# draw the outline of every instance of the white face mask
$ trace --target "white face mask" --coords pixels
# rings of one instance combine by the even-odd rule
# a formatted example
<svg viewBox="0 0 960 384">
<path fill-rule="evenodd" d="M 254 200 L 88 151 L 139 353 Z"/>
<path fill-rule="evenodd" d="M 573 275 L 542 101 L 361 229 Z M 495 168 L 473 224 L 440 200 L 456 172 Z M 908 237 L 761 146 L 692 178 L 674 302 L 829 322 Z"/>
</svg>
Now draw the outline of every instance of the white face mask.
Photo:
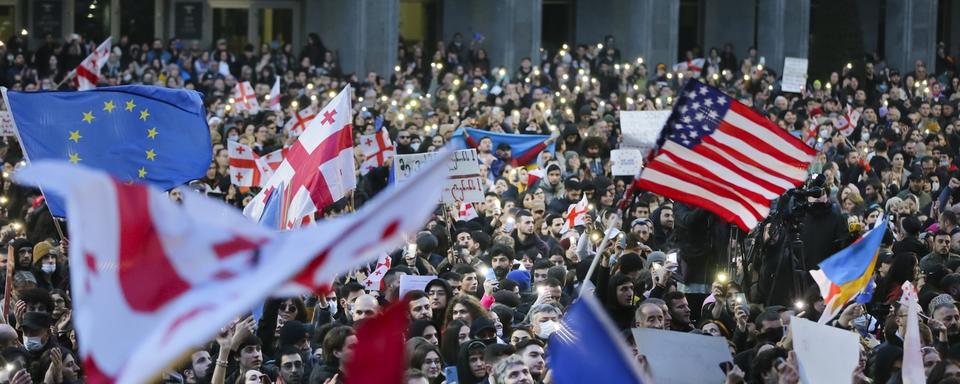
<svg viewBox="0 0 960 384">
<path fill-rule="evenodd" d="M 559 323 L 552 320 L 540 323 L 540 330 L 538 334 L 538 337 L 545 340 L 549 339 L 549 336 L 555 332 L 559 329 Z"/>
<path fill-rule="evenodd" d="M 419 150 L 420 143 L 419 142 L 415 142 L 410 144 L 411 148 L 415 151 Z"/>
<path fill-rule="evenodd" d="M 932 183 L 931 186 L 931 190 L 934 191 L 938 191 L 940 188 L 940 184 L 938 183 Z"/>
<path fill-rule="evenodd" d="M 56 270 L 56 264 L 44 264 L 40 267 L 42 271 L 47 274 L 51 274 L 55 272 Z"/>
<path fill-rule="evenodd" d="M 42 338 L 38 336 L 34 337 L 24 336 L 23 341 L 24 347 L 29 351 L 35 351 L 41 349 L 43 346 Z"/>
<path fill-rule="evenodd" d="M 239 137 L 238 135 L 229 135 L 228 137 L 228 141 L 235 142 L 237 142 Z"/>
<path fill-rule="evenodd" d="M 861 134 L 861 140 L 864 141 L 869 141 L 870 135 L 869 133 L 865 132 Z"/>
<path fill-rule="evenodd" d="M 336 299 L 332 300 L 328 300 L 329 310 L 331 314 L 331 316 L 336 315 L 338 310 L 338 304 Z"/>
</svg>

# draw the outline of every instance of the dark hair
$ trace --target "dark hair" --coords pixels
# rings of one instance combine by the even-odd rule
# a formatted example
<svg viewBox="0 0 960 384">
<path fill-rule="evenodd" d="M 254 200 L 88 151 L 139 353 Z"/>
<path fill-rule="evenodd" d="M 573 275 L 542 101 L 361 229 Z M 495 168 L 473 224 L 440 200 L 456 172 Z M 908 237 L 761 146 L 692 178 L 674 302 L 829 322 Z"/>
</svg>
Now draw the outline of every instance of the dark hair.
<svg viewBox="0 0 960 384">
<path fill-rule="evenodd" d="M 508 306 L 504 304 L 498 303 L 494 303 L 490 309 L 491 312 L 496 313 L 499 320 L 502 325 L 502 335 L 509 335 L 512 330 L 512 325 L 514 318 L 514 310 Z"/>
<path fill-rule="evenodd" d="M 686 297 L 684 293 L 677 291 L 671 291 L 664 294 L 663 299 L 666 303 L 668 307 L 672 309 L 673 305 L 673 301 L 676 300 L 685 299 Z"/>
<path fill-rule="evenodd" d="M 440 330 L 433 321 L 429 320 L 415 320 L 411 322 L 407 336 L 408 339 L 415 337 L 422 337 L 427 327 L 431 326 L 438 330 Z"/>
<path fill-rule="evenodd" d="M 477 273 L 476 269 L 472 266 L 468 264 L 456 264 L 453 269 L 456 273 L 460 275 L 460 280 L 465 275 L 471 273 Z"/>
<path fill-rule="evenodd" d="M 469 326 L 466 322 L 459 320 L 452 320 L 447 323 L 442 335 L 440 343 L 441 355 L 445 363 L 444 365 L 452 365 L 456 363 L 457 359 L 457 352 L 459 349 L 459 333 L 461 328 L 465 326 Z"/>
<path fill-rule="evenodd" d="M 340 365 L 339 357 L 338 359 L 334 354 L 334 352 L 342 350 L 348 337 L 356 333 L 352 327 L 343 325 L 345 326 L 338 326 L 329 330 L 324 337 L 322 349 L 323 351 L 323 358 L 326 365 L 335 367 Z"/>
<path fill-rule="evenodd" d="M 531 270 L 546 269 L 550 269 L 553 265 L 549 260 L 545 258 L 540 258 L 542 259 L 536 259 Z"/>
<path fill-rule="evenodd" d="M 526 348 L 531 345 L 536 345 L 541 347 L 542 348 L 544 347 L 544 343 L 539 340 L 540 339 L 534 338 L 529 338 L 518 343 L 515 347 L 516 351 L 520 351 Z"/>
<path fill-rule="evenodd" d="M 413 301 L 418 300 L 422 298 L 426 298 L 427 296 L 425 292 L 421 290 L 411 290 L 406 293 L 405 298 L 405 299 L 409 301 Z"/>
<path fill-rule="evenodd" d="M 457 368 L 458 383 L 471 384 L 476 384 L 483 383 L 484 377 L 478 377 L 474 375 L 472 369 L 470 369 L 470 355 L 479 354 L 482 360 L 484 356 L 487 345 L 479 340 L 474 340 L 461 345 L 458 352 L 458 357 L 456 366 Z"/>
<path fill-rule="evenodd" d="M 516 254 L 513 249 L 501 244 L 498 244 L 491 247 L 488 252 L 491 260 L 496 256 L 502 255 L 507 257 L 511 261 L 516 259 Z"/>
<path fill-rule="evenodd" d="M 341 298 L 346 299 L 350 293 L 359 291 L 363 291 L 365 289 L 363 285 L 356 281 L 349 281 L 340 288 L 338 296 Z"/>
<path fill-rule="evenodd" d="M 41 288 L 23 288 L 17 291 L 17 298 L 29 304 L 34 303 L 39 303 L 45 306 L 48 314 L 52 312 L 54 306 L 52 297 L 49 291 Z"/>
<path fill-rule="evenodd" d="M 482 317 L 488 317 L 485 312 L 487 312 L 480 303 L 479 300 L 472 296 L 467 294 L 460 294 L 448 300 L 447 307 L 444 318 L 448 324 L 452 319 L 453 309 L 456 304 L 463 304 L 471 315 L 471 322 Z"/>
<path fill-rule="evenodd" d="M 750 369 L 751 378 L 750 382 L 755 382 L 759 383 L 764 381 L 762 375 L 766 373 L 773 367 L 777 358 L 787 358 L 787 352 L 783 349 L 779 347 L 774 347 L 774 348 L 766 350 L 756 355 L 753 360 Z"/>
<path fill-rule="evenodd" d="M 430 352 L 435 352 L 442 360 L 442 355 L 440 349 L 436 346 L 432 344 L 428 343 L 426 344 L 422 344 L 416 347 L 410 354 L 408 361 L 408 368 L 414 368 L 419 369 L 419 367 L 423 365 L 425 359 Z"/>
</svg>

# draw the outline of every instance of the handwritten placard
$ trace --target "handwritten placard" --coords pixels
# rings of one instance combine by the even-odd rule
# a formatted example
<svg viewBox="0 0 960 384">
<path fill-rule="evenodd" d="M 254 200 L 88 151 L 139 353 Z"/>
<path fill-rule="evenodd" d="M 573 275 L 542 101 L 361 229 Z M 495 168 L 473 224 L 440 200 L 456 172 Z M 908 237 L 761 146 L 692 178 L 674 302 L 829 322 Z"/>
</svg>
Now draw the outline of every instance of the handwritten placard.
<svg viewBox="0 0 960 384">
<path fill-rule="evenodd" d="M 441 202 L 451 204 L 462 202 L 471 203 L 480 202 L 484 200 L 478 157 L 475 149 L 456 150 L 449 164 L 449 177 L 441 198 Z M 399 155 L 395 157 L 394 173 L 397 184 L 402 183 L 425 164 L 428 160 L 436 156 L 438 152 L 428 152 L 419 154 Z"/>
<path fill-rule="evenodd" d="M 808 60 L 804 58 L 784 57 L 784 63 L 783 76 L 781 84 L 781 90 L 784 92 L 800 93 L 805 85 L 807 77 Z"/>
<path fill-rule="evenodd" d="M 622 149 L 612 150 L 610 154 L 611 156 L 612 165 L 611 169 L 613 176 L 634 176 L 639 172 L 643 164 L 643 158 L 640 149 L 626 148 L 628 149 Z"/>
<path fill-rule="evenodd" d="M 2 110 L 0 113 L 0 137 L 15 136 L 13 119 L 10 111 L 6 110 Z"/>
<path fill-rule="evenodd" d="M 621 147 L 627 147 L 639 149 L 643 157 L 655 146 L 660 133 L 664 126 L 672 111 L 670 110 L 664 110 L 662 111 L 621 111 L 620 116 L 621 128 L 623 136 L 623 141 Z"/>
</svg>

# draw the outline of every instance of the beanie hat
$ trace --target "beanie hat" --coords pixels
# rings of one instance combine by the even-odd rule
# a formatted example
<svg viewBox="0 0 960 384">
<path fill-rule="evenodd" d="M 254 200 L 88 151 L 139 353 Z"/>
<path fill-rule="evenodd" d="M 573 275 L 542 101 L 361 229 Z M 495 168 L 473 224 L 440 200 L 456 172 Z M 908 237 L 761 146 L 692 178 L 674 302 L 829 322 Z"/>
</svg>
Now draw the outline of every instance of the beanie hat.
<svg viewBox="0 0 960 384">
<path fill-rule="evenodd" d="M 49 242 L 43 241 L 37 243 L 33 248 L 33 263 L 37 262 L 43 257 L 50 253 L 52 246 Z"/>
<path fill-rule="evenodd" d="M 507 274 L 506 278 L 515 282 L 518 284 L 521 293 L 529 291 L 530 287 L 530 273 L 525 270 L 513 270 Z"/>
<path fill-rule="evenodd" d="M 644 268 L 649 269 L 654 262 L 658 262 L 663 263 L 666 261 L 666 255 L 662 252 L 656 251 L 649 254 L 644 264 Z"/>
</svg>

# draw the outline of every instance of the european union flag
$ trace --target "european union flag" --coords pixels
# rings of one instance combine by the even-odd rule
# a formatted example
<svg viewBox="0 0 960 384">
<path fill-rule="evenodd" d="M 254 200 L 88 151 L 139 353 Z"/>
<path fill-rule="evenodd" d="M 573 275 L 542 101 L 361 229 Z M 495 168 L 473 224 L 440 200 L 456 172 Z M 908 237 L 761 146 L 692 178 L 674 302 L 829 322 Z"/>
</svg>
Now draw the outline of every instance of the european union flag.
<svg viewBox="0 0 960 384">
<path fill-rule="evenodd" d="M 201 95 L 195 91 L 143 86 L 120 86 L 99 88 L 80 92 L 7 92 L 7 100 L 27 160 L 55 159 L 97 168 L 108 172 L 121 181 L 150 183 L 166 190 L 204 176 L 212 158 L 210 134 Z M 63 201 L 55 196 L 45 196 L 52 215 L 63 217 L 65 212 Z"/>
<path fill-rule="evenodd" d="M 560 330 L 552 334 L 547 349 L 547 354 L 555 382 L 559 384 L 589 383 L 601 378 L 603 382 L 616 383 L 642 383 L 644 377 L 621 335 L 600 304 L 592 294 L 585 294 L 570 306 L 562 321 Z"/>
</svg>

